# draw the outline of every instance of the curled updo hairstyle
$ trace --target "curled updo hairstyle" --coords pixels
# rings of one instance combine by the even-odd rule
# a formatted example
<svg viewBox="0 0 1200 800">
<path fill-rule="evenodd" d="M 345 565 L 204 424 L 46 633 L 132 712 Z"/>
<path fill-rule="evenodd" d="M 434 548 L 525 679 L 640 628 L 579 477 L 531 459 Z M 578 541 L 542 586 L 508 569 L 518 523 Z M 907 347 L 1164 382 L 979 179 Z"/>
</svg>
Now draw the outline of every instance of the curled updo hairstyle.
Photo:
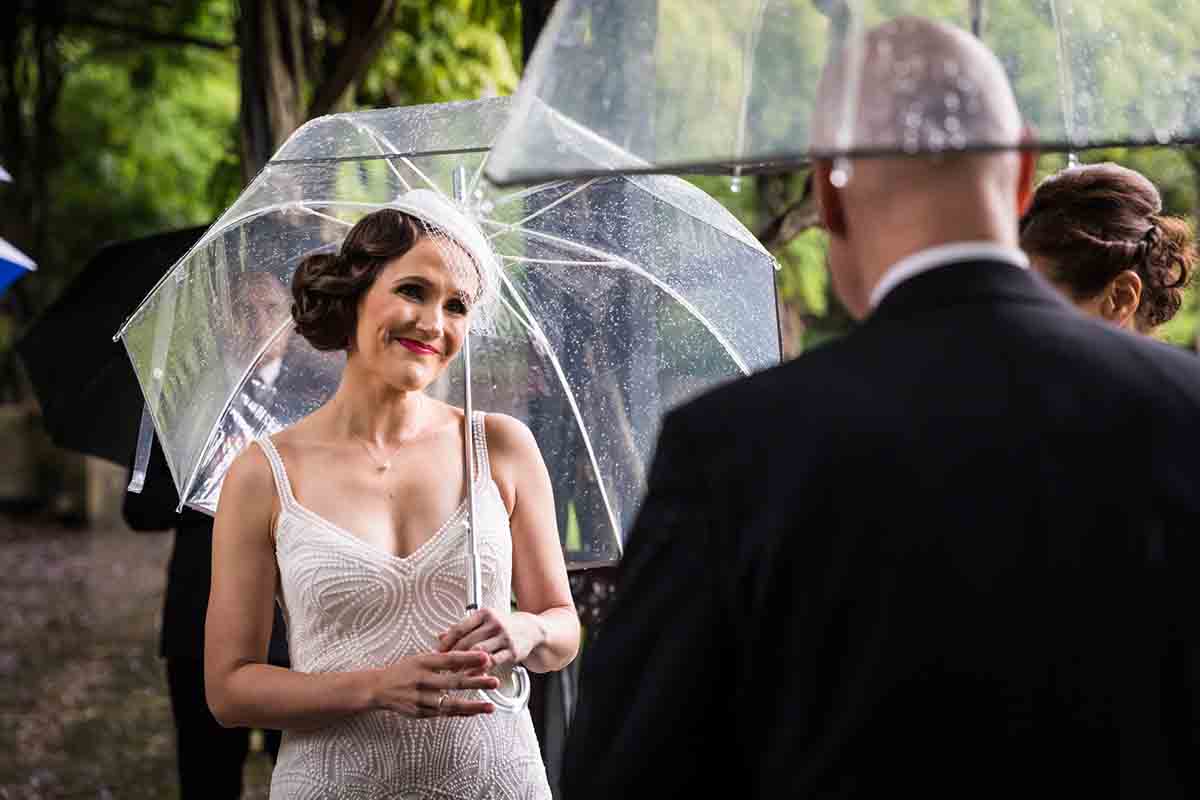
<svg viewBox="0 0 1200 800">
<path fill-rule="evenodd" d="M 1020 247 L 1044 263 L 1050 279 L 1078 300 L 1096 297 L 1121 271 L 1132 270 L 1139 276 L 1143 287 L 1135 318 L 1138 328 L 1145 332 L 1171 319 L 1179 309 L 1196 260 L 1195 243 L 1189 225 L 1182 219 L 1162 215 L 1161 197 L 1152 182 L 1137 172 L 1111 163 L 1105 163 L 1065 169 L 1041 183 L 1020 223 Z"/>
<path fill-rule="evenodd" d="M 349 232 L 337 253 L 313 253 L 302 260 L 292 279 L 293 304 L 291 311 L 297 331 L 318 351 L 350 350 L 354 339 L 359 304 L 387 263 L 408 253 L 427 232 L 420 220 L 394 209 L 381 209 L 363 217 Z"/>
</svg>

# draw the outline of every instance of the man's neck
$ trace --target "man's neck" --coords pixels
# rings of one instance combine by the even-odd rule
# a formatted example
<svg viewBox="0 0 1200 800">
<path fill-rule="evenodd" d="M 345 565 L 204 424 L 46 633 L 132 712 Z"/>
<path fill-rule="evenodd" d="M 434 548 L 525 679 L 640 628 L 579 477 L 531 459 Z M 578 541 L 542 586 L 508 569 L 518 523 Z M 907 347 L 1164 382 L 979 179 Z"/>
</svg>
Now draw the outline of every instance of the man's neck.
<svg viewBox="0 0 1200 800">
<path fill-rule="evenodd" d="M 976 220 L 963 220 L 952 228 L 930 228 L 919 224 L 905 225 L 892 223 L 880 226 L 880 230 L 894 231 L 891 235 L 870 238 L 862 244 L 858 261 L 863 278 L 862 283 L 867 297 L 874 297 L 880 284 L 897 265 L 921 253 L 946 246 L 965 243 L 990 244 L 1008 251 L 1018 251 L 1015 220 L 1011 226 L 998 226 L 990 215 Z M 926 212 L 925 220 L 936 219 L 936 210 L 932 209 Z"/>
<path fill-rule="evenodd" d="M 870 294 L 868 305 L 870 309 L 876 308 L 887 294 L 897 286 L 922 273 L 957 263 L 987 261 L 1003 262 L 1019 268 L 1029 268 L 1029 260 L 1020 249 L 989 241 L 964 241 L 943 244 L 920 251 L 896 262 L 875 285 Z"/>
</svg>

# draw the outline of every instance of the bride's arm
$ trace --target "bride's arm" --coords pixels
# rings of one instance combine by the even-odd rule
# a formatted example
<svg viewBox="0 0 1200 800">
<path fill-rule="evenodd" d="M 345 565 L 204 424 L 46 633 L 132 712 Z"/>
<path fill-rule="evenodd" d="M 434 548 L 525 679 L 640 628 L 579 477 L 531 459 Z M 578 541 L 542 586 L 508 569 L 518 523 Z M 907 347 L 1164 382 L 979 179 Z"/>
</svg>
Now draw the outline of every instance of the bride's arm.
<svg viewBox="0 0 1200 800">
<path fill-rule="evenodd" d="M 513 554 L 513 587 L 519 611 L 511 615 L 499 614 L 487 608 L 474 613 L 442 635 L 440 650 L 469 650 L 477 648 L 491 654 L 498 664 L 516 660 L 537 673 L 558 670 L 572 662 L 579 648 L 580 628 L 568 581 L 557 526 L 552 487 L 548 472 L 532 433 L 521 422 L 502 414 L 488 414 L 484 421 L 492 472 L 510 514 Z"/>
<path fill-rule="evenodd" d="M 278 729 L 310 729 L 326 726 L 348 715 L 374 709 L 390 709 L 410 716 L 465 715 L 490 712 L 490 704 L 452 696 L 442 701 L 443 691 L 462 688 L 494 688 L 499 682 L 483 673 L 491 664 L 483 653 L 433 654 L 404 659 L 389 668 L 338 673 L 308 674 L 266 664 L 273 614 L 274 595 L 278 579 L 271 528 L 275 505 L 275 490 L 268 460 L 258 446 L 251 446 L 234 462 L 223 483 L 214 529 L 212 582 L 205 631 L 205 685 L 209 707 L 221 725 Z"/>
</svg>

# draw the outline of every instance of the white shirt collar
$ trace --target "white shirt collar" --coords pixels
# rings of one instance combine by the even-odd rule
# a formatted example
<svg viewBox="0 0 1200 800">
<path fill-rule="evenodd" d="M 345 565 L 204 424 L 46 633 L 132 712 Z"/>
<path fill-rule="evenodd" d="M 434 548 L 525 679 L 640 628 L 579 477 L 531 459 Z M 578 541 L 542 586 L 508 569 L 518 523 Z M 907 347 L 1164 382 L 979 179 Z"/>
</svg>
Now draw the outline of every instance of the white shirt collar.
<svg viewBox="0 0 1200 800">
<path fill-rule="evenodd" d="M 1005 262 L 1021 268 L 1029 268 L 1029 260 L 1022 250 L 988 241 L 965 241 L 940 245 L 919 251 L 897 262 L 887 270 L 872 291 L 869 300 L 871 309 L 875 309 L 889 292 L 903 282 L 919 274 L 954 262 L 988 260 Z"/>
<path fill-rule="evenodd" d="M 263 365 L 259 368 L 256 376 L 268 387 L 272 387 L 281 372 L 282 366 L 282 359 L 275 359 Z"/>
</svg>

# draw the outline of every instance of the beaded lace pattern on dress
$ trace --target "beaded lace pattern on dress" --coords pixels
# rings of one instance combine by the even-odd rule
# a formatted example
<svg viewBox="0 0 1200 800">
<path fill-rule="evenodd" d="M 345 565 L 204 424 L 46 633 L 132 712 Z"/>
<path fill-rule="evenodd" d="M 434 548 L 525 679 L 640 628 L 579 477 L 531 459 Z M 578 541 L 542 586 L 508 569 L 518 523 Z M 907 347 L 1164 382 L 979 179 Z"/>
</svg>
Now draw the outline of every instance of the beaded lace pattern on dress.
<svg viewBox="0 0 1200 800">
<path fill-rule="evenodd" d="M 268 437 L 257 440 L 270 461 L 282 507 L 276 528 L 276 554 L 280 580 L 280 602 L 285 614 L 293 669 L 310 674 L 384 667 L 404 657 L 434 652 L 437 635 L 463 617 L 468 589 L 466 501 L 435 534 L 409 556 L 397 557 L 363 540 L 303 506 L 293 495 L 282 459 Z M 273 800 L 436 798 L 551 798 L 529 712 L 501 713 L 464 718 L 411 719 L 390 711 L 373 711 L 349 717 L 318 731 L 285 731 L 269 794 Z M 471 430 L 478 472 L 475 476 L 483 597 L 489 607 L 507 610 L 511 594 L 512 548 L 507 511 L 490 474 L 482 413 L 475 413 Z"/>
</svg>

